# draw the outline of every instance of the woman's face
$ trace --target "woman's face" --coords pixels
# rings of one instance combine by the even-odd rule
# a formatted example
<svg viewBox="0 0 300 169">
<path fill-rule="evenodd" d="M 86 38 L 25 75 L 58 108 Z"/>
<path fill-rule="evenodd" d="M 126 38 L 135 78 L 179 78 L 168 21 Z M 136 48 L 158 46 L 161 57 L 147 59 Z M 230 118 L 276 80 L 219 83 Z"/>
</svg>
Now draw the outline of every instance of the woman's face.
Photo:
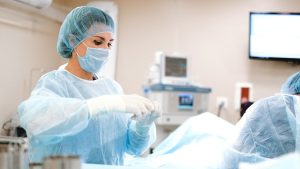
<svg viewBox="0 0 300 169">
<path fill-rule="evenodd" d="M 86 52 L 87 48 L 86 46 L 90 47 L 91 48 L 96 48 L 111 49 L 114 38 L 113 40 L 113 34 L 110 32 L 104 32 L 102 33 L 96 34 L 88 38 L 83 41 L 85 43 L 80 43 L 75 49 L 77 52 L 79 56 L 84 56 Z M 84 45 L 85 44 L 87 45 Z"/>
</svg>

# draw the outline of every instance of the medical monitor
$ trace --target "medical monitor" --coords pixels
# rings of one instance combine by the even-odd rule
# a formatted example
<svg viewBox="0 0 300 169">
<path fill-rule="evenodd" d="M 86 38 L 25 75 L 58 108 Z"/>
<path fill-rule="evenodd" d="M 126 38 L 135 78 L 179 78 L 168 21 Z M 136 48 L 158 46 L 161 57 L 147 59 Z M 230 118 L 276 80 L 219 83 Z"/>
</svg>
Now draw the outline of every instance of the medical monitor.
<svg viewBox="0 0 300 169">
<path fill-rule="evenodd" d="M 160 67 L 160 83 L 167 84 L 185 85 L 188 84 L 188 62 L 187 57 L 178 55 L 171 55 L 163 53 L 159 53 Z"/>
<path fill-rule="evenodd" d="M 300 13 L 266 12 L 250 12 L 249 25 L 249 59 L 262 59 L 279 60 L 296 61 L 300 61 Z"/>
<path fill-rule="evenodd" d="M 186 58 L 181 58 L 166 56 L 165 59 L 165 70 L 164 72 L 165 76 L 170 77 L 186 78 L 187 76 L 187 62 Z"/>
</svg>

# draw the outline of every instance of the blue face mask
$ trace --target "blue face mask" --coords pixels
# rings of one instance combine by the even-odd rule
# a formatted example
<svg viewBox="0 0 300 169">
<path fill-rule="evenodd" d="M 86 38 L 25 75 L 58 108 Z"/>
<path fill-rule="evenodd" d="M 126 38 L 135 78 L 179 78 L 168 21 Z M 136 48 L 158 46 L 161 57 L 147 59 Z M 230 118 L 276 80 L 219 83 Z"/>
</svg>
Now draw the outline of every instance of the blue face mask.
<svg viewBox="0 0 300 169">
<path fill-rule="evenodd" d="M 93 73 L 97 73 L 103 66 L 107 61 L 108 59 L 109 53 L 109 49 L 97 48 L 93 48 L 89 47 L 84 43 L 83 43 L 87 48 L 85 56 L 79 56 L 76 50 L 75 51 L 78 57 L 78 61 L 79 63 L 81 68 L 88 72 Z"/>
</svg>

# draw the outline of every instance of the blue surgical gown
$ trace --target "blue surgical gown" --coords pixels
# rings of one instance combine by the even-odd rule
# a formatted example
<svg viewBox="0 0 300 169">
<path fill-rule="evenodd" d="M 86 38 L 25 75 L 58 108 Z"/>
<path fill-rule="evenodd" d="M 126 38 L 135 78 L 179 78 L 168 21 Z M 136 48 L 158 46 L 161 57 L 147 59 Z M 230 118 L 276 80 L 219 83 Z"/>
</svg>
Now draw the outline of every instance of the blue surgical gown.
<svg viewBox="0 0 300 169">
<path fill-rule="evenodd" d="M 90 81 L 81 79 L 62 68 L 50 72 L 41 77 L 28 99 L 20 104 L 18 110 L 21 126 L 25 128 L 27 132 L 29 140 L 29 150 L 30 162 L 42 162 L 43 158 L 47 156 L 60 155 L 79 155 L 83 162 L 114 165 L 122 165 L 124 161 L 124 154 L 140 155 L 155 139 L 155 125 L 153 124 L 148 131 L 143 134 L 136 132 L 136 122 L 130 119 L 130 114 L 119 112 L 110 112 L 100 113 L 95 116 L 91 117 L 88 109 L 86 100 L 92 98 L 104 95 L 123 94 L 121 86 L 116 82 L 108 78 L 100 77 L 96 80 Z"/>
</svg>

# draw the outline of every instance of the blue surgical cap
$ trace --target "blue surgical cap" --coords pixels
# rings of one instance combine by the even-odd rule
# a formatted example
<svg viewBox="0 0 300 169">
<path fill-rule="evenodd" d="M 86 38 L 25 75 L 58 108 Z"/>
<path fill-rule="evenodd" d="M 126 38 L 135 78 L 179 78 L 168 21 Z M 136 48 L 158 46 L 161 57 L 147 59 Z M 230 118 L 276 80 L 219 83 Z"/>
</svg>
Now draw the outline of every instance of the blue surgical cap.
<svg viewBox="0 0 300 169">
<path fill-rule="evenodd" d="M 283 93 L 290 94 L 300 94 L 300 72 L 298 72 L 290 76 L 287 80 L 287 81 L 284 82 L 281 88 L 281 92 Z"/>
<path fill-rule="evenodd" d="M 114 33 L 114 23 L 112 18 L 106 13 L 99 9 L 94 7 L 82 6 L 83 7 L 78 7 L 72 10 L 66 17 L 60 29 L 58 37 L 57 46 L 57 50 L 60 55 L 65 58 L 70 58 L 73 50 L 76 46 L 87 38 L 95 34 L 103 32 L 110 32 Z"/>
</svg>

